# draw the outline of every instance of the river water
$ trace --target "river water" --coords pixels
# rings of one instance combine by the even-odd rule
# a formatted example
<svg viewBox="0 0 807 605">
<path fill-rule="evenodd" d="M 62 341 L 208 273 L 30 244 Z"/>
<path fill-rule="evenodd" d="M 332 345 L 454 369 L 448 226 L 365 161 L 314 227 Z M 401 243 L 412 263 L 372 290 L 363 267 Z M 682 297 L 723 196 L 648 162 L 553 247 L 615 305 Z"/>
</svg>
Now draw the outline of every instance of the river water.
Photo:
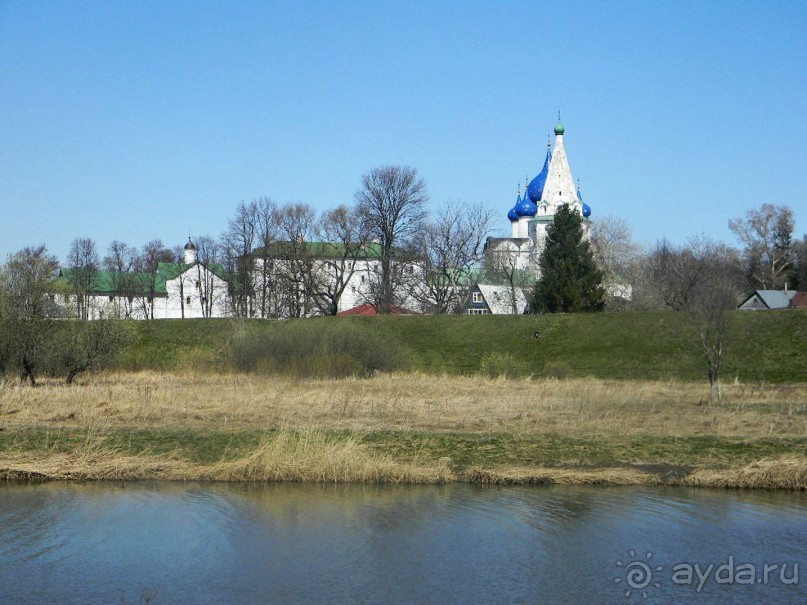
<svg viewBox="0 0 807 605">
<path fill-rule="evenodd" d="M 807 603 L 807 495 L 797 492 L 750 492 L 671 488 L 518 487 L 309 485 L 162 483 L 92 483 L 0 484 L 0 604 L 100 603 L 130 604 L 345 603 Z"/>
</svg>

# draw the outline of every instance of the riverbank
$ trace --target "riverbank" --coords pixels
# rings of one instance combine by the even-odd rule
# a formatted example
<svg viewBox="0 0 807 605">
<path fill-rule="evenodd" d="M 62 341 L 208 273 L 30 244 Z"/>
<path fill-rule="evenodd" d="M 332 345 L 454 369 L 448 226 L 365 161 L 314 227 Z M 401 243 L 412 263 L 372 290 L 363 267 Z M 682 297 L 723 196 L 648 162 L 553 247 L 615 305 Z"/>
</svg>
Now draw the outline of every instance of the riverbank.
<svg viewBox="0 0 807 605">
<path fill-rule="evenodd" d="M 723 403 L 709 405 L 706 385 L 674 381 L 614 381 L 595 379 L 500 379 L 412 374 L 380 375 L 371 379 L 301 380 L 240 374 L 144 373 L 97 374 L 72 387 L 53 382 L 34 389 L 7 383 L 0 388 L 0 477 L 22 479 L 288 481 L 431 483 L 458 481 L 487 483 L 654 484 L 807 489 L 807 385 L 726 385 Z"/>
</svg>

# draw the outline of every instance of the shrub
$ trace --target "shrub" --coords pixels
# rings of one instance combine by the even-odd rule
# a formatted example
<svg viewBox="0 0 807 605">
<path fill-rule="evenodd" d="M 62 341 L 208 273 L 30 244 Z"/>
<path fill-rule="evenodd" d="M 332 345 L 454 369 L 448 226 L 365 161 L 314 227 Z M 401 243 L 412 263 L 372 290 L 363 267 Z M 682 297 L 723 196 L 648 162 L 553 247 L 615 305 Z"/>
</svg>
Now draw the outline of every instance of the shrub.
<svg viewBox="0 0 807 605">
<path fill-rule="evenodd" d="M 325 319 L 317 320 L 309 319 L 302 321 L 273 322 L 269 327 L 265 324 L 243 324 L 237 327 L 232 339 L 231 347 L 233 364 L 238 370 L 282 374 L 298 377 L 334 378 L 352 376 L 371 376 L 377 371 L 388 371 L 404 369 L 409 365 L 400 347 L 394 343 L 384 340 L 370 331 L 340 319 L 336 320 Z"/>
</svg>

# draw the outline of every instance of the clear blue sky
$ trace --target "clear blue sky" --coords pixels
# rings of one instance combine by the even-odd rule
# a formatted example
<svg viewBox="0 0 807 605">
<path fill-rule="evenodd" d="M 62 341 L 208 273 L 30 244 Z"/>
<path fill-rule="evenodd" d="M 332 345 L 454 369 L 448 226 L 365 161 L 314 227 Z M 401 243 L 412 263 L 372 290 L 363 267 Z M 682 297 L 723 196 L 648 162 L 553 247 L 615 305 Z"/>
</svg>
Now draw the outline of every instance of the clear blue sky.
<svg viewBox="0 0 807 605">
<path fill-rule="evenodd" d="M 726 222 L 764 203 L 789 204 L 795 211 L 799 237 L 807 223 L 807 2 L 394 2 L 36 2 L 0 0 L 0 256 L 39 241 L 63 259 L 74 236 L 92 236 L 103 254 L 112 238 L 138 246 L 155 237 L 176 246 L 192 235 L 219 235 L 238 202 L 268 195 L 279 202 L 304 201 L 322 209 L 351 201 L 363 173 L 380 164 L 412 165 L 426 179 L 434 206 L 447 198 L 484 202 L 499 211 L 497 229 L 508 232 L 507 212 L 515 200 L 517 185 L 540 170 L 547 138 L 561 109 L 571 167 L 595 218 L 609 213 L 628 219 L 639 242 L 652 242 L 664 236 L 678 243 L 699 232 L 734 244 Z"/>
</svg>

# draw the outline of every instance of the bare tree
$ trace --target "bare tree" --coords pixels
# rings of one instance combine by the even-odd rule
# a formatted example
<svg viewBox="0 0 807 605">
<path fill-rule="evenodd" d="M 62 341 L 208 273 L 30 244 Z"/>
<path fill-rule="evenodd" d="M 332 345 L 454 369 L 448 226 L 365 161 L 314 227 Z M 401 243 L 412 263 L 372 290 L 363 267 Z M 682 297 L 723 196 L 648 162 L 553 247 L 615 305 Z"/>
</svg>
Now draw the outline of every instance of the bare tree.
<svg viewBox="0 0 807 605">
<path fill-rule="evenodd" d="M 310 292 L 314 279 L 314 261 L 311 240 L 315 225 L 316 213 L 309 205 L 302 203 L 283 204 L 277 211 L 277 220 L 278 230 L 282 243 L 278 250 L 280 263 L 276 261 L 275 270 L 276 288 L 278 292 L 278 309 L 281 315 L 287 317 L 304 317 L 309 315 L 314 305 Z"/>
<path fill-rule="evenodd" d="M 95 242 L 90 238 L 75 238 L 72 243 L 68 255 L 67 263 L 69 270 L 68 284 L 76 297 L 76 307 L 77 317 L 82 320 L 87 320 L 90 316 L 92 296 L 94 290 L 93 286 L 99 271 L 100 263 Z"/>
<path fill-rule="evenodd" d="M 802 236 L 802 239 L 795 242 L 793 246 L 793 267 L 791 277 L 794 289 L 803 290 L 807 290 L 807 234 Z"/>
<path fill-rule="evenodd" d="M 745 220 L 733 219 L 729 221 L 729 229 L 735 233 L 745 247 L 743 261 L 745 270 L 752 288 L 773 289 L 783 287 L 789 272 L 792 258 L 792 236 L 794 228 L 793 212 L 789 207 L 764 204 L 758 209 L 747 211 Z"/>
<path fill-rule="evenodd" d="M 274 252 L 273 248 L 279 237 L 278 220 L 279 216 L 277 206 L 274 201 L 267 197 L 255 200 L 253 208 L 256 225 L 255 239 L 258 249 L 253 251 L 252 265 L 255 302 L 254 313 L 260 317 L 271 317 L 277 308 L 277 290 L 274 278 L 276 272 Z"/>
<path fill-rule="evenodd" d="M 523 310 L 518 308 L 518 291 L 535 286 L 535 276 L 524 266 L 534 266 L 534 250 L 525 253 L 531 258 L 525 262 L 520 260 L 524 253 L 519 250 L 514 250 L 506 245 L 500 246 L 489 246 L 484 252 L 484 269 L 489 279 L 495 283 L 507 286 L 509 295 L 509 303 L 513 314 L 520 314 Z"/>
<path fill-rule="evenodd" d="M 492 220 L 493 212 L 480 203 L 468 204 L 458 201 L 448 201 L 439 208 L 435 220 L 425 224 L 416 238 L 417 245 L 425 270 L 424 280 L 416 290 L 417 297 L 424 306 L 439 314 L 453 312 L 458 312 L 467 293 L 469 273 L 473 267 L 481 263 L 483 256 L 484 242 Z"/>
<path fill-rule="evenodd" d="M 377 242 L 369 242 L 366 247 L 366 252 L 358 270 L 361 284 L 356 292 L 359 299 L 370 305 L 381 315 L 386 308 L 391 313 L 397 313 L 404 309 L 412 310 L 413 305 L 421 304 L 417 295 L 424 278 L 422 267 L 422 260 L 413 240 L 405 247 L 396 247 L 394 257 L 391 263 L 385 281 L 379 252 L 381 248 Z"/>
<path fill-rule="evenodd" d="M 425 208 L 428 198 L 425 182 L 417 176 L 415 169 L 401 166 L 384 166 L 373 169 L 362 177 L 362 185 L 355 194 L 357 208 L 367 232 L 380 243 L 380 287 L 377 310 L 381 314 L 390 314 L 394 299 L 396 275 L 400 274 L 401 270 L 395 270 L 396 255 L 409 245 L 410 241 L 421 227 L 426 215 Z M 398 266 L 402 265 L 398 259 Z"/>
<path fill-rule="evenodd" d="M 196 266 L 197 284 L 203 317 L 207 318 L 212 317 L 213 309 L 222 301 L 226 294 L 221 288 L 217 279 L 217 271 L 220 266 L 219 258 L 220 250 L 219 244 L 210 236 L 201 236 L 196 240 L 197 252 L 197 262 Z"/>
<path fill-rule="evenodd" d="M 131 340 L 131 334 L 126 323 L 114 318 L 106 318 L 91 322 L 62 322 L 56 333 L 52 370 L 65 375 L 67 384 L 72 384 L 77 374 L 98 368 L 113 358 Z"/>
<path fill-rule="evenodd" d="M 185 247 L 182 245 L 176 245 L 171 249 L 172 257 L 171 262 L 176 266 L 178 282 L 177 283 L 179 290 L 180 316 L 181 320 L 185 318 L 186 292 L 186 276 L 183 274 L 192 266 L 185 262 Z M 188 243 L 191 243 L 190 236 Z"/>
<path fill-rule="evenodd" d="M 120 316 L 128 318 L 132 314 L 134 307 L 134 298 L 137 293 L 137 278 L 132 272 L 137 251 L 124 242 L 113 240 L 107 250 L 107 254 L 103 260 L 103 267 L 110 275 L 114 296 L 117 302 L 115 306 Z"/>
<path fill-rule="evenodd" d="M 720 385 L 720 374 L 724 363 L 730 336 L 732 315 L 738 298 L 737 278 L 735 274 L 737 263 L 737 251 L 704 238 L 691 240 L 687 246 L 676 247 L 665 241 L 659 243 L 649 256 L 650 275 L 659 297 L 668 308 L 686 313 L 690 329 L 681 331 L 685 338 L 699 350 L 705 362 L 710 385 L 710 401 L 719 401 L 721 396 Z"/>
<path fill-rule="evenodd" d="M 145 319 L 154 319 L 154 310 L 155 300 L 159 286 L 160 278 L 158 266 L 162 262 L 172 262 L 174 258 L 173 252 L 165 247 L 160 239 L 150 241 L 144 245 L 140 253 L 135 259 L 133 265 L 137 274 L 138 304 Z"/>
<path fill-rule="evenodd" d="M 326 211 L 320 218 L 315 227 L 315 235 L 319 241 L 316 251 L 312 249 L 313 264 L 309 286 L 309 291 L 321 313 L 325 315 L 337 315 L 340 299 L 356 270 L 358 261 L 366 255 L 367 232 L 357 211 L 342 204 L 334 209 Z"/>
<path fill-rule="evenodd" d="M 229 286 L 231 299 L 233 304 L 233 313 L 240 317 L 251 317 L 255 314 L 254 303 L 255 283 L 254 274 L 256 265 L 254 251 L 256 245 L 263 245 L 259 238 L 259 233 L 258 229 L 261 217 L 261 204 L 258 200 L 247 203 L 241 201 L 236 208 L 235 216 L 228 221 L 228 227 L 222 238 L 222 247 L 224 251 L 228 275 L 231 276 Z"/>
<path fill-rule="evenodd" d="M 632 275 L 636 259 L 641 255 L 641 248 L 632 241 L 631 228 L 625 219 L 610 215 L 592 221 L 590 235 L 591 246 L 599 267 L 603 274 L 603 283 L 610 294 L 608 307 L 623 308 L 628 302 L 612 293 L 631 287 L 632 292 Z"/>
<path fill-rule="evenodd" d="M 54 300 L 56 289 L 55 274 L 58 263 L 57 259 L 48 253 L 45 245 L 26 248 L 8 257 L 7 262 L 0 272 L 0 290 L 3 300 L 3 314 L 0 318 L 0 339 L 10 361 L 17 369 L 22 380 L 28 380 L 32 386 L 36 386 L 36 375 L 49 355 L 54 327 L 53 318 L 58 316 L 58 310 Z"/>
</svg>

